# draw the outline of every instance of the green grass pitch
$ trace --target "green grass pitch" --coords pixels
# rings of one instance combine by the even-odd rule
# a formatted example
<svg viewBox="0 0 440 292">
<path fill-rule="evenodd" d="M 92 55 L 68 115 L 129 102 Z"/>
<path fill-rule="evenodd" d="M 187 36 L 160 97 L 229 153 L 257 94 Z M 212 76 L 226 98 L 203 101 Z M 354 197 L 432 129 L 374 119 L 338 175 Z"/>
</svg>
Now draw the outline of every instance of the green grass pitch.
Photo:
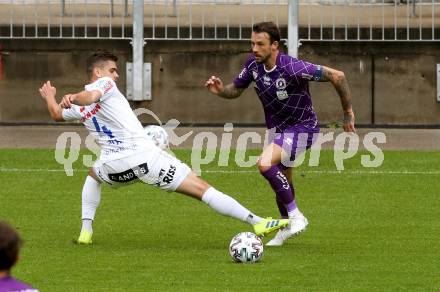
<svg viewBox="0 0 440 292">
<path fill-rule="evenodd" d="M 359 154 L 345 162 L 346 170 L 339 173 L 334 171 L 333 151 L 322 152 L 320 167 L 301 166 L 295 170 L 294 181 L 297 192 L 297 201 L 310 223 L 307 231 L 280 248 L 266 248 L 261 263 L 246 265 L 233 263 L 228 254 L 228 245 L 232 237 L 239 232 L 252 230 L 247 224 L 217 214 L 201 202 L 173 193 L 167 193 L 154 188 L 139 184 L 116 190 L 103 186 L 101 203 L 94 226 L 94 246 L 77 246 L 71 242 L 79 234 L 82 186 L 86 174 L 84 166 L 77 162 L 75 175 L 68 178 L 54 158 L 54 150 L 0 150 L 0 218 L 5 219 L 18 229 L 25 241 L 19 262 L 13 271 L 13 275 L 32 284 L 42 291 L 148 291 L 161 290 L 184 291 L 380 291 L 410 290 L 425 291 L 440 290 L 440 196 L 440 152 L 385 152 L 385 161 L 381 167 L 372 169 L 362 168 Z M 252 168 L 247 172 L 233 164 L 228 167 L 218 167 L 213 163 L 201 169 L 225 171 L 205 173 L 201 176 L 220 190 L 234 197 L 249 209 L 262 216 L 277 216 L 278 212 L 268 183 Z M 175 151 L 182 160 L 189 162 L 189 151 Z"/>
</svg>

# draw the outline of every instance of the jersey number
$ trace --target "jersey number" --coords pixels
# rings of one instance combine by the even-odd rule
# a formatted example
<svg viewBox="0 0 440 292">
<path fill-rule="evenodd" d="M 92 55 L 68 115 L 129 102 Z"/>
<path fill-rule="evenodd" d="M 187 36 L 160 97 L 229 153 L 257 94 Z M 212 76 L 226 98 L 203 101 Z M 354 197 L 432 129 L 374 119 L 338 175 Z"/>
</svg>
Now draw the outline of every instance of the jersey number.
<svg viewBox="0 0 440 292">
<path fill-rule="evenodd" d="M 98 133 L 102 131 L 105 134 L 109 137 L 112 138 L 114 138 L 114 136 L 111 130 L 107 129 L 105 125 L 104 125 L 101 127 L 98 122 L 95 116 L 94 118 L 93 116 L 92 120 L 96 130 Z"/>
</svg>

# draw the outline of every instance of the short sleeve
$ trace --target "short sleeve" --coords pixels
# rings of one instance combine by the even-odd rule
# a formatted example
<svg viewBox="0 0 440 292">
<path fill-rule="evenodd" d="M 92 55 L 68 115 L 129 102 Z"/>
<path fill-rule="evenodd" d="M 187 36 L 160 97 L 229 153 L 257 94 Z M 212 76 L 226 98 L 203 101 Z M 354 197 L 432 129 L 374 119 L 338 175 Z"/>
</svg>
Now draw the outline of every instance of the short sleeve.
<svg viewBox="0 0 440 292">
<path fill-rule="evenodd" d="M 65 121 L 77 121 L 81 119 L 82 117 L 82 116 L 80 112 L 80 107 L 75 105 L 72 105 L 72 107 L 68 109 L 63 109 L 62 112 L 62 116 Z"/>
<path fill-rule="evenodd" d="M 316 69 L 313 75 L 313 76 L 312 80 L 315 81 L 321 81 L 323 76 L 323 69 L 321 65 L 315 65 L 316 67 Z"/>
<path fill-rule="evenodd" d="M 108 77 L 104 77 L 97 80 L 93 83 L 87 86 L 86 90 L 89 91 L 97 90 L 101 92 L 102 96 L 101 95 L 100 101 L 102 101 L 111 96 L 114 90 L 116 90 L 116 85 L 114 81 L 110 78 Z"/>
<path fill-rule="evenodd" d="M 322 66 L 318 65 L 305 61 L 292 58 L 291 65 L 287 67 L 291 70 L 289 70 L 289 74 L 296 77 L 296 78 L 305 80 L 306 81 L 317 81 L 321 80 L 322 76 Z"/>
<path fill-rule="evenodd" d="M 251 71 L 252 66 L 255 65 L 255 60 L 252 56 L 248 58 L 248 59 L 244 65 L 241 72 L 237 75 L 233 82 L 235 87 L 238 88 L 247 88 L 252 81 L 253 81 L 253 77 Z"/>
</svg>

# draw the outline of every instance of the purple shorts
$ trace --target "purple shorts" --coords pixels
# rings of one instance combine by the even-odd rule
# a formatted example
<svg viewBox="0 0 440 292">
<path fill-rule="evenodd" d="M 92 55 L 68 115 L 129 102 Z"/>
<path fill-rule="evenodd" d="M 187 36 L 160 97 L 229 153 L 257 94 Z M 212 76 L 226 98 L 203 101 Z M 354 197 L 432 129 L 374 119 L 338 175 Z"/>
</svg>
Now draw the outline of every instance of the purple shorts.
<svg viewBox="0 0 440 292">
<path fill-rule="evenodd" d="M 289 161 L 283 161 L 279 165 L 280 169 L 285 169 L 291 167 L 293 167 L 293 163 L 297 156 L 310 148 L 316 140 L 319 132 L 319 128 L 311 129 L 296 126 L 296 127 L 287 128 L 284 132 L 280 133 L 276 133 L 272 142 L 273 143 L 281 147 L 289 156 Z"/>
</svg>

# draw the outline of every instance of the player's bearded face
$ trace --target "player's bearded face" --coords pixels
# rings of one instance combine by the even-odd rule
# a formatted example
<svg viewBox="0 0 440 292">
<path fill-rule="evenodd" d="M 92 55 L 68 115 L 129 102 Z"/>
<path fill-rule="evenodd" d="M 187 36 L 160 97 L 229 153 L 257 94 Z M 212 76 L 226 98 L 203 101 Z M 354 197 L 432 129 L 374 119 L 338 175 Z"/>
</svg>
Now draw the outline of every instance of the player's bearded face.
<svg viewBox="0 0 440 292">
<path fill-rule="evenodd" d="M 252 51 L 256 59 L 257 64 L 258 63 L 264 63 L 271 57 L 272 53 L 273 50 L 277 48 L 275 42 L 271 44 L 269 34 L 265 32 L 259 33 L 252 32 L 251 41 Z"/>
</svg>

